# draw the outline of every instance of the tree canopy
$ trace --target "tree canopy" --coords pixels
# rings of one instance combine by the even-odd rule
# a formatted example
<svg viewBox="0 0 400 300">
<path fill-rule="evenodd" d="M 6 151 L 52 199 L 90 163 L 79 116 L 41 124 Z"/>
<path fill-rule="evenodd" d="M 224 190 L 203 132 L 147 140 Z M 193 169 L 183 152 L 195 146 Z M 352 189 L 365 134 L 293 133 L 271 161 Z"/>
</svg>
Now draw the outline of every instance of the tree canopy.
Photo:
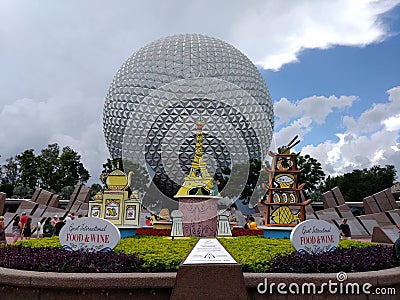
<svg viewBox="0 0 400 300">
<path fill-rule="evenodd" d="M 396 175 L 396 171 L 394 165 L 386 165 L 386 167 L 374 166 L 369 169 L 365 169 L 361 170 L 357 169 L 343 175 L 333 177 L 329 176 L 321 187 L 321 193 L 325 192 L 337 186 L 339 187 L 345 201 L 353 202 L 362 201 L 364 197 L 366 197 L 390 187 L 394 186 Z"/>
<path fill-rule="evenodd" d="M 26 150 L 19 154 L 6 160 L 6 164 L 2 166 L 0 191 L 6 192 L 9 197 L 14 196 L 20 198 L 30 198 L 36 187 L 40 187 L 49 191 L 60 194 L 64 197 L 68 196 L 75 185 L 79 182 L 86 183 L 90 177 L 89 173 L 82 164 L 80 155 L 70 147 L 65 147 L 60 151 L 59 144 L 51 144 L 46 148 L 42 149 L 39 155 L 35 155 L 34 150 L 30 149 Z"/>
<path fill-rule="evenodd" d="M 304 155 L 305 156 L 299 154 L 297 157 L 297 167 L 303 171 L 299 175 L 299 184 L 304 183 L 305 185 L 303 191 L 306 197 L 311 197 L 311 199 L 315 200 L 319 198 L 318 189 L 323 182 L 325 178 L 325 174 L 322 169 L 321 163 L 319 163 L 316 159 L 312 157 L 308 154 Z"/>
</svg>

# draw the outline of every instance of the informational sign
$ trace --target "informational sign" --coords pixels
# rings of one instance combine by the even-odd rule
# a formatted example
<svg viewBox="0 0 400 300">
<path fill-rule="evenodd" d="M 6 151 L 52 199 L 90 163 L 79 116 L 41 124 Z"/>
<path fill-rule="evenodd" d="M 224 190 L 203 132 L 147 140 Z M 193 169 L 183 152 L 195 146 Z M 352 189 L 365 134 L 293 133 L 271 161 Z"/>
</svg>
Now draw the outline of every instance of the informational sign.
<svg viewBox="0 0 400 300">
<path fill-rule="evenodd" d="M 217 239 L 213 238 L 203 238 L 198 241 L 189 254 L 183 263 L 183 265 L 192 264 L 237 264 L 237 263 L 230 254 Z"/>
<path fill-rule="evenodd" d="M 117 227 L 112 223 L 104 219 L 92 217 L 87 217 L 85 218 L 80 218 L 68 221 L 63 227 L 60 232 L 59 237 L 60 242 L 63 248 L 69 250 L 74 251 L 83 250 L 91 252 L 100 251 L 111 251 L 118 243 L 120 239 L 120 233 Z"/>
<path fill-rule="evenodd" d="M 339 231 L 335 225 L 322 220 L 316 220 L 307 220 L 299 224 L 292 230 L 290 238 L 291 243 L 296 250 L 300 252 L 317 253 L 331 251 L 337 248 L 340 239 L 340 235 Z"/>
</svg>

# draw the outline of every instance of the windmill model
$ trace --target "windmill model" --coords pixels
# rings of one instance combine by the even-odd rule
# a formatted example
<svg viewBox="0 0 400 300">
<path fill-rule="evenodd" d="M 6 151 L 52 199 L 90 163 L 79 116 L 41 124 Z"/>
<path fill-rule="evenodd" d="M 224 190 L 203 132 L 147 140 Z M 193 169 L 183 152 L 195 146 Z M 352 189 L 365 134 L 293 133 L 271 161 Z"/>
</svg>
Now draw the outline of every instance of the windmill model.
<svg viewBox="0 0 400 300">
<path fill-rule="evenodd" d="M 266 211 L 265 226 L 282 226 L 293 227 L 305 220 L 305 207 L 312 200 L 302 201 L 301 192 L 305 184 L 298 184 L 298 177 L 302 170 L 297 170 L 297 153 L 290 153 L 290 149 L 299 143 L 298 136 L 295 136 L 287 146 L 278 147 L 278 154 L 269 151 L 268 153 L 272 158 L 272 165 L 270 170 L 264 170 L 268 173 L 269 181 L 268 189 L 264 183 L 263 187 L 267 192 L 268 199 L 262 203 L 266 205 Z"/>
</svg>

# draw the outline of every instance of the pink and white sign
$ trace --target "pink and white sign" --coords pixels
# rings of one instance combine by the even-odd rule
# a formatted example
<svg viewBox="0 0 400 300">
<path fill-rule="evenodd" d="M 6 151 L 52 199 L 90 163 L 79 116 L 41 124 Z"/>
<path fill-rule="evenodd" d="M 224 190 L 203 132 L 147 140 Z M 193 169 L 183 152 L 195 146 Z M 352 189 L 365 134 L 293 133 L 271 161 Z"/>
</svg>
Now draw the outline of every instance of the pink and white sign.
<svg viewBox="0 0 400 300">
<path fill-rule="evenodd" d="M 87 217 L 85 218 L 80 218 L 69 221 L 64 225 L 60 232 L 59 239 L 63 248 L 71 251 L 84 250 L 91 252 L 100 251 L 111 251 L 118 243 L 120 239 L 120 231 L 114 224 L 102 218 Z"/>
<path fill-rule="evenodd" d="M 322 220 L 316 220 L 307 220 L 299 224 L 292 230 L 290 238 L 291 243 L 296 250 L 300 252 L 304 251 L 310 253 L 316 253 L 330 251 L 336 249 L 338 245 L 340 239 L 340 235 L 339 231 L 335 225 Z"/>
</svg>

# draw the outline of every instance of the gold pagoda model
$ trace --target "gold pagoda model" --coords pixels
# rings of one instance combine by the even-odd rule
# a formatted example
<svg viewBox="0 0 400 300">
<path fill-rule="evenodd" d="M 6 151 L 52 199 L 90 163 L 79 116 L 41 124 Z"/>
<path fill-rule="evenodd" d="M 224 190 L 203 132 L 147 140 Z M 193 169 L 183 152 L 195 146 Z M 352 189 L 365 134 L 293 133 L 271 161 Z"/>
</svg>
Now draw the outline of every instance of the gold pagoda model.
<svg viewBox="0 0 400 300">
<path fill-rule="evenodd" d="M 304 201 L 301 192 L 305 184 L 298 184 L 298 177 L 302 170 L 297 169 L 297 153 L 290 153 L 290 149 L 297 145 L 300 141 L 295 142 L 297 136 L 286 146 L 278 147 L 278 154 L 269 151 L 268 153 L 272 158 L 272 165 L 270 170 L 265 170 L 268 174 L 269 180 L 269 184 L 268 188 L 264 187 L 267 191 L 268 200 L 262 203 L 266 205 L 265 226 L 293 227 L 305 220 L 305 206 L 310 203 L 311 200 Z"/>
<path fill-rule="evenodd" d="M 206 163 L 203 158 L 203 134 L 202 130 L 204 125 L 204 121 L 200 119 L 196 122 L 197 128 L 195 149 L 194 158 L 192 162 L 190 171 L 188 176 L 185 177 L 185 180 L 181 187 L 175 196 L 196 195 L 213 195 L 215 190 L 215 183 L 213 177 L 211 177 L 208 171 Z"/>
</svg>

